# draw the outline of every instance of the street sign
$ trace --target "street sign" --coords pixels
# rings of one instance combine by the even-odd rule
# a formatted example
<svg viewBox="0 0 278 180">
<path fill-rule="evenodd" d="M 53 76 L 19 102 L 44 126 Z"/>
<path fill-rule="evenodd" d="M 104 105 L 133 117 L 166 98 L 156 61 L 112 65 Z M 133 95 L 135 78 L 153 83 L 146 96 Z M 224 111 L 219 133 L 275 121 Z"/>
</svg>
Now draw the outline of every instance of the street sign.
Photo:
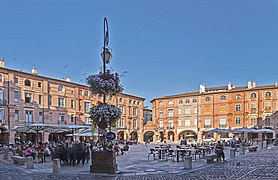
<svg viewBox="0 0 278 180">
<path fill-rule="evenodd" d="M 108 132 L 106 135 L 107 140 L 114 140 L 116 138 L 116 134 L 113 132 Z"/>
</svg>

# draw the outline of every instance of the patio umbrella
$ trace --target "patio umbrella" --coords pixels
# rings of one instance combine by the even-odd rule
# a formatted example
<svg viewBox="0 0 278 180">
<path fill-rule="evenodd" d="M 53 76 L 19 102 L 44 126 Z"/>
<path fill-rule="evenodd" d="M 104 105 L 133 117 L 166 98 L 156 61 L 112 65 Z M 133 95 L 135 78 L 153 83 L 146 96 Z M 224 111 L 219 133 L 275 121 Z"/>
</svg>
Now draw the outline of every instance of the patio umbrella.
<svg viewBox="0 0 278 180">
<path fill-rule="evenodd" d="M 69 126 L 65 126 L 65 130 L 66 129 L 72 130 L 71 131 L 73 135 L 73 139 L 75 136 L 75 131 L 81 129 L 89 129 L 93 128 L 90 126 L 76 125 L 67 125 Z"/>
<path fill-rule="evenodd" d="M 44 130 L 52 128 L 55 129 L 57 126 L 49 124 L 42 124 L 38 123 L 40 124 L 30 124 L 26 126 L 28 128 L 33 131 L 35 131 L 37 135 L 36 138 L 36 144 L 38 144 L 38 142 L 39 132 L 44 131 Z"/>
<path fill-rule="evenodd" d="M 256 132 L 256 130 L 251 128 L 240 128 L 230 131 L 233 133 L 239 133 L 250 132 L 248 133 Z"/>
<path fill-rule="evenodd" d="M 270 129 L 259 129 L 254 132 L 261 133 L 274 133 L 274 131 Z"/>
<path fill-rule="evenodd" d="M 221 133 L 226 131 L 227 130 L 216 128 L 215 129 L 211 129 L 204 132 L 210 132 Z"/>
</svg>

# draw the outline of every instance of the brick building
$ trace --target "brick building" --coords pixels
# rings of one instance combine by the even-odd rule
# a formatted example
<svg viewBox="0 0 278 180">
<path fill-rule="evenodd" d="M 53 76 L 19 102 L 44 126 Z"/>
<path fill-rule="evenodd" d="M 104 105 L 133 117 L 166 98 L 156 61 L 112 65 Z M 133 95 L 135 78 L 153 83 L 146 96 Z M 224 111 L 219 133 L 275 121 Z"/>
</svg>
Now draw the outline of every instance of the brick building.
<svg viewBox="0 0 278 180">
<path fill-rule="evenodd" d="M 102 97 L 92 95 L 88 86 L 71 82 L 70 78 L 63 80 L 56 79 L 39 75 L 37 69 L 33 68 L 32 73 L 28 73 L 16 70 L 6 68 L 2 58 L 0 61 L 0 111 L 1 136 L 0 141 L 13 142 L 16 134 L 7 130 L 30 123 L 40 123 L 60 125 L 69 125 L 73 124 L 80 125 L 90 125 L 89 111 L 93 104 L 96 104 L 97 101 L 102 101 Z M 115 96 L 107 97 L 107 102 L 118 106 L 123 112 L 121 119 L 117 123 L 117 131 L 118 139 L 135 139 L 142 142 L 144 98 L 122 93 Z M 45 142 L 49 137 L 44 137 Z"/>
</svg>

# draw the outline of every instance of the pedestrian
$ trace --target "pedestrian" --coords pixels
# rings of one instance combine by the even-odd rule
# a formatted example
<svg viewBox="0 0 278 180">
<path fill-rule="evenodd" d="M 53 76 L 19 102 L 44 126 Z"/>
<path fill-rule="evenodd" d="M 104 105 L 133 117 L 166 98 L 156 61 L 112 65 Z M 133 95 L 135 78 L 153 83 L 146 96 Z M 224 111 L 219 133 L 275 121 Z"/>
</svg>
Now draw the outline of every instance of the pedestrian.
<svg viewBox="0 0 278 180">
<path fill-rule="evenodd" d="M 225 161 L 225 157 L 224 150 L 223 146 L 219 140 L 215 148 L 215 153 L 217 154 L 218 158 L 217 158 L 220 162 L 222 157 L 223 161 Z"/>
</svg>

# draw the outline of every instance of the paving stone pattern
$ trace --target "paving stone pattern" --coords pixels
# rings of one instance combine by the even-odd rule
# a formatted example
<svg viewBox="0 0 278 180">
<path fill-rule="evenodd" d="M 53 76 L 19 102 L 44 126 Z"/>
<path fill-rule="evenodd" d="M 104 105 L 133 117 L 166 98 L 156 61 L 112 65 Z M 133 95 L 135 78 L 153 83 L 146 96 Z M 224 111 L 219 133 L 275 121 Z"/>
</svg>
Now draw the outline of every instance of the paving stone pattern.
<svg viewBox="0 0 278 180">
<path fill-rule="evenodd" d="M 66 165 L 61 165 L 62 172 L 58 174 L 52 174 L 52 164 L 51 162 L 40 164 L 35 164 L 35 168 L 30 170 L 25 168 L 25 166 L 14 165 L 11 160 L 7 161 L 0 155 L 0 180 L 44 180 L 42 179 L 51 180 L 53 179 L 58 180 L 68 180 L 72 179 L 77 180 L 88 180 L 92 179 L 111 180 L 156 180 L 154 179 L 163 180 L 200 179 L 236 179 L 241 180 L 243 179 L 278 180 L 278 147 L 274 147 L 270 149 L 259 151 L 241 156 L 237 154 L 236 158 L 228 159 L 227 162 L 219 162 L 208 165 L 204 159 L 197 159 L 197 161 L 193 162 L 193 170 L 183 170 L 183 162 L 167 161 L 169 162 L 154 160 L 147 160 L 147 156 L 149 149 L 152 145 L 146 147 L 142 145 L 136 146 L 132 146 L 128 154 L 121 156 L 117 156 L 117 162 L 121 173 L 113 176 L 89 174 L 89 165 L 90 163 L 84 166 L 79 165 L 74 167 Z M 226 154 L 229 155 L 228 148 Z"/>
</svg>

